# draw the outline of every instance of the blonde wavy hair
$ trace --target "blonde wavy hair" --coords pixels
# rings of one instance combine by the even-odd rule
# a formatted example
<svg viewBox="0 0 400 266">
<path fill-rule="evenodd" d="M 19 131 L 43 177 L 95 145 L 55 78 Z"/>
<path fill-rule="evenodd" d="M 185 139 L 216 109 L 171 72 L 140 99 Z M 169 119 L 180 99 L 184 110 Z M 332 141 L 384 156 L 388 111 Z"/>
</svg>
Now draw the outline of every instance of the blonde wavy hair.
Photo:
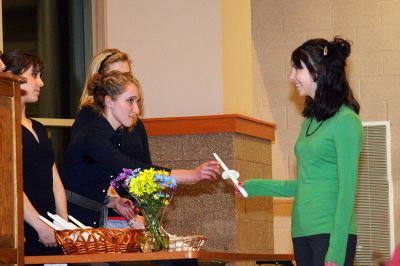
<svg viewBox="0 0 400 266">
<path fill-rule="evenodd" d="M 130 67 L 132 62 L 127 54 L 128 53 L 123 52 L 118 49 L 114 48 L 110 48 L 102 51 L 95 55 L 92 60 L 89 68 L 85 83 L 81 97 L 79 107 L 80 109 L 86 106 L 90 106 L 97 109 L 94 102 L 93 96 L 89 94 L 88 87 L 89 83 L 93 77 L 97 74 L 104 74 L 109 72 L 109 66 L 114 63 L 119 62 L 127 62 Z M 142 88 L 138 80 L 134 78 L 135 82 L 133 83 L 138 87 L 140 95 L 140 99 L 138 100 L 138 104 L 140 112 L 141 113 L 143 109 L 143 97 Z"/>
<path fill-rule="evenodd" d="M 92 106 L 98 113 L 103 114 L 105 113 L 105 96 L 109 96 L 112 100 L 116 100 L 125 90 L 125 86 L 129 83 L 135 84 L 139 90 L 139 95 L 138 102 L 141 101 L 141 87 L 140 83 L 137 78 L 133 76 L 131 72 L 123 73 L 115 70 L 103 74 L 95 73 L 92 77 L 88 82 L 87 88 L 86 86 L 88 96 L 92 98 Z M 135 115 L 133 125 L 135 125 L 137 121 L 137 117 Z M 132 126 L 130 129 L 134 128 Z"/>
</svg>

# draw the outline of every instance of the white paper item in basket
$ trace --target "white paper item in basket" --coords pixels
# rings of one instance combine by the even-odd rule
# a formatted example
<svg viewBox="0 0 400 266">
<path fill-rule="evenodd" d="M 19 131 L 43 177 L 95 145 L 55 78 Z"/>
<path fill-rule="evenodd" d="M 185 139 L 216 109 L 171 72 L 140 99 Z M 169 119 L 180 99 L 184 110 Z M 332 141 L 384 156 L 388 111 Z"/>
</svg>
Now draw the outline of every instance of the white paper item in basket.
<svg viewBox="0 0 400 266">
<path fill-rule="evenodd" d="M 68 237 L 75 242 L 76 241 L 78 240 L 78 236 L 80 236 L 77 234 L 70 234 Z M 89 233 L 85 232 L 81 234 L 80 235 L 85 241 L 88 241 L 89 236 Z M 100 235 L 96 233 L 92 234 L 96 239 L 97 240 L 101 239 L 100 238 Z M 95 242 L 95 241 L 92 237 L 90 240 L 89 238 L 89 242 Z"/>
<path fill-rule="evenodd" d="M 198 243 L 198 247 L 196 251 L 198 251 L 205 242 L 204 240 L 200 240 L 199 245 Z M 189 246 L 188 249 L 188 251 L 194 251 L 195 249 L 195 247 L 191 246 Z"/>
<path fill-rule="evenodd" d="M 191 244 L 194 237 L 195 236 L 183 236 L 179 237 L 175 235 L 169 235 L 170 240 L 169 249 L 167 250 L 172 251 L 192 251 L 197 249 L 198 251 L 200 248 L 205 242 L 206 241 L 202 240 L 198 243 L 197 247 L 194 247 L 189 244 Z"/>
<path fill-rule="evenodd" d="M 185 238 L 184 237 L 170 236 L 169 252 L 170 251 L 184 251 L 188 250 L 189 246 L 190 245 L 184 242 Z"/>
</svg>

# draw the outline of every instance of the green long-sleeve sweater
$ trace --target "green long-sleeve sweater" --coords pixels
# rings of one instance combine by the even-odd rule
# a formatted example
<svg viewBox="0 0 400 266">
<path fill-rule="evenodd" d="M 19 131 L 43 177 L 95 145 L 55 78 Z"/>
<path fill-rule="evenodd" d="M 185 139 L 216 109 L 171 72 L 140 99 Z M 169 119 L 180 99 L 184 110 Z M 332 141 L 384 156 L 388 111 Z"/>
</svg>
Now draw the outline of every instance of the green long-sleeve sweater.
<svg viewBox="0 0 400 266">
<path fill-rule="evenodd" d="M 244 186 L 250 197 L 261 196 L 294 197 L 294 204 L 292 212 L 292 237 L 307 236 L 324 233 L 331 233 L 328 251 L 324 260 L 336 263 L 343 266 L 347 245 L 348 234 L 356 234 L 356 225 L 354 208 L 357 180 L 359 156 L 363 139 L 362 125 L 357 114 L 346 106 L 342 106 L 334 116 L 328 119 L 317 129 L 320 123 L 313 120 L 308 131 L 309 134 L 316 130 L 311 136 L 305 135 L 311 119 L 305 119 L 295 146 L 295 152 L 298 164 L 297 180 L 278 180 L 252 179 L 245 181 Z"/>
</svg>

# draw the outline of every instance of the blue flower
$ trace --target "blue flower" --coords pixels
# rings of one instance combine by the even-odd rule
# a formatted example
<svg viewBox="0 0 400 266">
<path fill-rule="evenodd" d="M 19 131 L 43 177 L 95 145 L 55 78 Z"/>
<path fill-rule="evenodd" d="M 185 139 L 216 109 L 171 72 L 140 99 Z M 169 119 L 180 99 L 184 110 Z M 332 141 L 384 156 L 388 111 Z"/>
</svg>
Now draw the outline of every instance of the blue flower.
<svg viewBox="0 0 400 266">
<path fill-rule="evenodd" d="M 161 186 L 172 189 L 176 188 L 177 184 L 176 186 L 176 180 L 171 176 L 163 176 L 161 181 L 160 184 Z"/>
</svg>

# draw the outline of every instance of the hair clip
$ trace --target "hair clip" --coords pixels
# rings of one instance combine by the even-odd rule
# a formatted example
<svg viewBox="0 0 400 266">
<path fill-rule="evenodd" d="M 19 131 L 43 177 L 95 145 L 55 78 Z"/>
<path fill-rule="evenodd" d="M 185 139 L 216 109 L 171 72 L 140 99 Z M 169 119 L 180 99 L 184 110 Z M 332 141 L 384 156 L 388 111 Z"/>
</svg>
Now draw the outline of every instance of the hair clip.
<svg viewBox="0 0 400 266">
<path fill-rule="evenodd" d="M 326 56 L 328 54 L 328 50 L 327 46 L 325 46 L 323 51 L 323 55 Z"/>
</svg>

